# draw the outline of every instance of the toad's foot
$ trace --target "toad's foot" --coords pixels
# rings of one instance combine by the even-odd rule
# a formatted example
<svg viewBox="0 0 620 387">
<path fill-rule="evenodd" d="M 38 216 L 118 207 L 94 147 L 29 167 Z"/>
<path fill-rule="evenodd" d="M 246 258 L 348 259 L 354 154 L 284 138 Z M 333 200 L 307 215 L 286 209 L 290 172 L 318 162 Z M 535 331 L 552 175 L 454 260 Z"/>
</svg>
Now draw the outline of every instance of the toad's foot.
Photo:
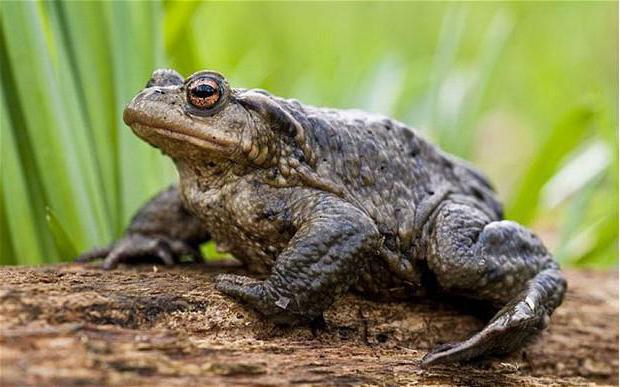
<svg viewBox="0 0 620 387">
<path fill-rule="evenodd" d="M 471 359 L 483 355 L 508 353 L 521 347 L 529 340 L 536 336 L 547 325 L 549 318 L 544 308 L 536 305 L 527 297 L 525 301 L 519 301 L 508 305 L 498 312 L 488 325 L 480 332 L 465 341 L 440 345 L 424 356 L 421 363 L 426 366 Z"/>
<path fill-rule="evenodd" d="M 75 259 L 75 262 L 82 263 L 90 262 L 102 258 L 104 259 L 102 267 L 107 270 L 117 267 L 120 262 L 131 263 L 149 261 L 162 262 L 166 265 L 172 265 L 180 261 L 182 257 L 189 257 L 194 262 L 204 262 L 204 260 L 198 246 L 192 245 L 186 242 L 172 239 L 160 236 L 147 236 L 139 234 L 130 234 L 109 246 L 104 248 L 98 248 L 84 253 Z"/>
<path fill-rule="evenodd" d="M 244 276 L 232 274 L 221 274 L 216 277 L 216 289 L 225 294 L 238 300 L 242 301 L 265 314 L 272 317 L 278 315 L 280 311 L 271 295 L 272 292 L 267 292 L 266 283 L 259 280 Z"/>
</svg>

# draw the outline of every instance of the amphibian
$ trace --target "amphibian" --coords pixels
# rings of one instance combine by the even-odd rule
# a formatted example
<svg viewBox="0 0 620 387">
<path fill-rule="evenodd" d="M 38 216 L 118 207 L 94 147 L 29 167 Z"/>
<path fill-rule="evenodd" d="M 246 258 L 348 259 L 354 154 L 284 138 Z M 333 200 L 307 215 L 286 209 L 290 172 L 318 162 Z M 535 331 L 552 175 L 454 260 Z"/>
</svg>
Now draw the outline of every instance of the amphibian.
<svg viewBox="0 0 620 387">
<path fill-rule="evenodd" d="M 161 192 L 135 215 L 123 238 L 108 247 L 81 255 L 80 262 L 103 257 L 106 270 L 148 255 L 171 265 L 187 254 L 199 260 L 199 244 L 212 240 L 255 272 L 269 274 L 264 281 L 231 274 L 218 276 L 216 289 L 245 303 L 278 323 L 295 324 L 316 320 L 340 295 L 351 290 L 386 300 L 424 296 L 431 286 L 440 292 L 483 300 L 499 310 L 485 328 L 466 341 L 439 346 L 424 357 L 424 365 L 460 361 L 486 355 L 514 351 L 546 326 L 552 312 L 562 301 L 567 285 L 555 261 L 538 237 L 517 223 L 504 220 L 500 204 L 487 178 L 463 161 L 446 154 L 422 138 L 416 131 L 393 119 L 356 110 L 340 110 L 310 106 L 257 89 L 232 88 L 221 74 L 202 70 L 185 79 L 173 70 L 155 70 L 146 87 L 126 107 L 123 120 L 138 136 L 173 159 L 179 174 L 179 183 Z"/>
</svg>

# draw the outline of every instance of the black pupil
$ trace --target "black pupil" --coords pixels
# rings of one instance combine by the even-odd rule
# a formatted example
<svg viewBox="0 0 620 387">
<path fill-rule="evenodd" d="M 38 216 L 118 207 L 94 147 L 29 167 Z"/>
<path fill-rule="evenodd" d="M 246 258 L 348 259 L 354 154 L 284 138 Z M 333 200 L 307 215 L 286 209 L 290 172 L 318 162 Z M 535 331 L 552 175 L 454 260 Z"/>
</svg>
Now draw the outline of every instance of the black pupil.
<svg viewBox="0 0 620 387">
<path fill-rule="evenodd" d="M 210 85 L 206 84 L 200 84 L 196 86 L 195 86 L 192 91 L 193 95 L 198 98 L 207 98 L 212 96 L 216 94 L 216 89 Z"/>
</svg>

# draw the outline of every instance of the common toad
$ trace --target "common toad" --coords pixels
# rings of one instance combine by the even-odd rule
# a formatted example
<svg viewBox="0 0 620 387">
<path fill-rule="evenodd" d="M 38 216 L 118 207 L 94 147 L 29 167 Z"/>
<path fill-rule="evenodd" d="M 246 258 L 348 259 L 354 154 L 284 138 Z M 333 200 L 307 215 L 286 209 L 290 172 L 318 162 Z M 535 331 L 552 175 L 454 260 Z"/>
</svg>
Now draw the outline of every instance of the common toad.
<svg viewBox="0 0 620 387">
<path fill-rule="evenodd" d="M 279 323 L 294 324 L 320 319 L 324 310 L 346 291 L 355 290 L 380 299 L 411 299 L 432 290 L 485 301 L 499 310 L 485 328 L 466 341 L 438 346 L 424 357 L 423 365 L 460 361 L 490 354 L 513 352 L 546 326 L 550 315 L 563 299 L 567 285 L 555 261 L 538 237 L 517 223 L 503 220 L 502 208 L 488 180 L 470 165 L 439 150 L 406 125 L 386 117 L 355 110 L 320 108 L 277 97 L 263 90 L 231 88 L 225 78 L 214 71 L 200 71 L 185 79 L 173 70 L 156 70 L 146 86 L 125 108 L 124 120 L 138 136 L 173 159 L 181 181 L 157 195 L 135 215 L 123 238 L 106 248 L 93 250 L 77 258 L 82 262 L 104 257 L 103 268 L 150 256 L 172 265 L 185 255 L 200 260 L 199 244 L 211 240 L 256 272 L 269 274 L 265 281 L 229 274 L 217 277 L 217 289 L 245 303 Z"/>
</svg>

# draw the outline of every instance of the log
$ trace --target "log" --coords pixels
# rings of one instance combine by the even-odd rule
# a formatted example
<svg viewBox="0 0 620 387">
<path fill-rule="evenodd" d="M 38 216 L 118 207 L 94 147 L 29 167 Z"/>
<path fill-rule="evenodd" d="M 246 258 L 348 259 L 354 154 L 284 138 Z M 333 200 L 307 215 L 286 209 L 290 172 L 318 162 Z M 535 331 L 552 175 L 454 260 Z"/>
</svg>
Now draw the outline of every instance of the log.
<svg viewBox="0 0 620 387">
<path fill-rule="evenodd" d="M 564 303 L 552 317 L 549 329 L 523 350 L 504 358 L 488 359 L 474 363 L 422 368 L 419 360 L 429 348 L 441 343 L 465 338 L 483 326 L 483 322 L 461 306 L 435 300 L 419 300 L 407 303 L 378 303 L 350 294 L 340 300 L 325 313 L 325 327 L 279 327 L 214 290 L 213 279 L 218 272 L 244 273 L 242 269 L 225 262 L 208 265 L 150 266 L 124 266 L 114 271 L 104 271 L 94 266 L 56 265 L 37 268 L 21 267 L 0 267 L 0 363 L 2 367 L 0 385 L 124 385 L 174 386 L 209 385 L 470 385 L 581 385 L 618 383 L 618 279 L 616 273 L 575 270 L 568 270 L 569 291 Z"/>
</svg>

